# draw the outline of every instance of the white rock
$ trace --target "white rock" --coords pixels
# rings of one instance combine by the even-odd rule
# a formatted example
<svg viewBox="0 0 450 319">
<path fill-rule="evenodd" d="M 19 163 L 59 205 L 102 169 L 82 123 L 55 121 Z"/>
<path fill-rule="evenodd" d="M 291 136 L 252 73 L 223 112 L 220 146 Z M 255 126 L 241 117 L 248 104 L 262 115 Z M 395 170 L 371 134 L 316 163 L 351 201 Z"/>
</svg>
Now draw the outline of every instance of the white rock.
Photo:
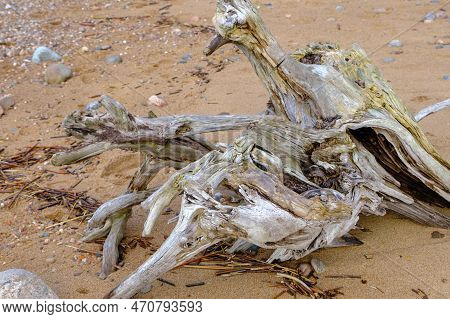
<svg viewBox="0 0 450 319">
<path fill-rule="evenodd" d="M 0 273 L 0 299 L 57 299 L 58 297 L 48 285 L 40 278 L 36 275 L 23 269 L 10 269 Z"/>
<path fill-rule="evenodd" d="M 400 40 L 396 39 L 389 42 L 389 44 L 390 47 L 402 47 L 403 45 L 403 44 Z"/>
<path fill-rule="evenodd" d="M 32 57 L 32 62 L 37 64 L 41 62 L 48 61 L 55 61 L 53 62 L 61 61 L 61 57 L 59 54 L 52 50 L 47 47 L 41 46 L 43 47 L 38 47 L 35 51 Z"/>
<path fill-rule="evenodd" d="M 147 103 L 149 106 L 164 107 L 168 105 L 168 104 L 164 98 L 160 96 L 153 95 L 148 99 Z"/>
</svg>

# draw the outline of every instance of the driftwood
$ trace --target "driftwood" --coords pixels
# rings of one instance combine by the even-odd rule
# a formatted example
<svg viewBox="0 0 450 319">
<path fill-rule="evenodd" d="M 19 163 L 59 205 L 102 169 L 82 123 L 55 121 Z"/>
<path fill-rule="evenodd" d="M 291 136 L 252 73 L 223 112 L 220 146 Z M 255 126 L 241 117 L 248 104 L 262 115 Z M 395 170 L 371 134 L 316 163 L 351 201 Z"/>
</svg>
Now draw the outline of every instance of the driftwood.
<svg viewBox="0 0 450 319">
<path fill-rule="evenodd" d="M 198 116 L 184 115 L 155 118 L 134 117 L 121 104 L 104 95 L 100 100 L 107 112 L 73 113 L 67 117 L 63 125 L 67 133 L 85 141 L 85 146 L 74 152 L 54 155 L 53 163 L 59 165 L 72 163 L 114 148 L 140 151 L 143 159 L 141 166 L 124 194 L 100 207 L 89 222 L 85 241 L 108 235 L 105 243 L 102 276 L 106 276 L 113 270 L 118 257 L 117 248 L 133 205 L 139 204 L 149 212 L 144 226 L 143 236 L 149 236 L 158 217 L 176 196 L 183 196 L 177 223 L 171 235 L 154 254 L 129 277 L 105 297 L 112 298 L 129 298 L 147 287 L 162 274 L 183 263 L 210 246 L 224 240 L 237 239 L 230 252 L 248 247 L 248 242 L 274 251 L 269 261 L 299 258 L 319 248 L 358 244 L 346 234 L 357 224 L 360 213 L 382 215 L 388 209 L 427 225 L 449 228 L 450 166 L 428 141 L 417 123 L 361 48 L 355 45 L 347 51 L 329 43 L 313 43 L 306 48 L 290 54 L 286 53 L 264 25 L 254 6 L 247 0 L 218 0 L 214 22 L 217 34 L 205 50 L 205 54 L 212 54 L 219 46 L 233 43 L 246 55 L 270 96 L 270 107 L 264 116 Z M 211 132 L 238 129 L 244 132 L 226 148 L 202 140 L 199 134 Z M 167 165 L 179 170 L 158 190 L 147 190 L 148 183 L 158 170 Z"/>
</svg>

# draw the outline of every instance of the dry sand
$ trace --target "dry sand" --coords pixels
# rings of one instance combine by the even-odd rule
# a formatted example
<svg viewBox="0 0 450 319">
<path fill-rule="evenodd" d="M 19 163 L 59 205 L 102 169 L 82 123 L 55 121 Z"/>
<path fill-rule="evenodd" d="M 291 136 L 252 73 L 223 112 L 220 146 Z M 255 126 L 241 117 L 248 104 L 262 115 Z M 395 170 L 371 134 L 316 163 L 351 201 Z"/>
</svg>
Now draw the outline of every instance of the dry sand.
<svg viewBox="0 0 450 319">
<path fill-rule="evenodd" d="M 202 56 L 203 47 L 211 35 L 200 26 L 208 26 L 215 7 L 215 1 L 113 1 L 84 0 L 77 2 L 41 0 L 32 2 L 36 5 L 23 13 L 20 8 L 21 1 L 16 1 L 18 12 L 0 16 L 0 36 L 14 18 L 24 25 L 35 22 L 43 35 L 39 43 L 21 43 L 27 50 L 20 56 L 0 58 L 0 94 L 13 93 L 17 105 L 0 118 L 0 148 L 5 148 L 2 157 L 39 141 L 40 145 L 64 145 L 73 139 L 52 137 L 64 135 L 59 125 L 66 115 L 102 94 L 108 94 L 125 104 L 132 113 L 145 115 L 150 110 L 144 103 L 151 94 L 163 93 L 170 106 L 152 110 L 159 115 L 181 113 L 254 113 L 264 110 L 268 97 L 246 59 L 232 47 L 227 47 L 208 59 Z M 428 12 L 437 9 L 446 1 L 379 1 L 271 0 L 272 8 L 259 1 L 262 16 L 284 47 L 292 51 L 312 41 L 332 41 L 346 48 L 356 42 L 369 53 L 405 104 L 414 112 L 424 106 L 448 98 L 450 83 L 442 78 L 450 72 L 450 48 L 436 49 L 436 44 L 450 44 L 448 19 L 438 19 L 430 23 L 417 22 Z M 343 298 L 421 298 L 412 289 L 421 289 L 431 298 L 450 298 L 450 230 L 439 230 L 445 237 L 434 239 L 430 236 L 435 229 L 421 225 L 392 214 L 383 217 L 362 217 L 360 225 L 371 231 L 353 231 L 366 244 L 352 248 L 324 249 L 305 258 L 318 257 L 326 263 L 326 271 L 319 280 L 319 286 L 324 289 L 342 287 Z M 96 275 L 100 267 L 100 260 L 95 255 L 78 253 L 67 245 L 99 252 L 101 245 L 72 243 L 82 237 L 84 223 L 74 223 L 50 229 L 48 245 L 41 236 L 42 228 L 67 217 L 70 210 L 58 207 L 36 212 L 32 203 L 22 200 L 15 208 L 0 210 L 0 271 L 10 268 L 23 268 L 38 273 L 63 298 L 100 298 L 149 257 L 151 251 L 138 247 L 127 252 L 123 268 L 102 281 Z M 138 296 L 142 298 L 271 298 L 281 291 L 270 286 L 277 280 L 273 275 L 245 275 L 220 279 L 210 271 L 180 269 L 167 274 L 163 277 L 175 283 L 176 288 L 156 281 L 151 292 Z M 121 193 L 138 164 L 137 155 L 116 151 L 70 167 L 80 171 L 78 176 L 57 176 L 43 184 L 56 188 L 63 188 L 82 180 L 75 188 L 103 201 Z M 44 66 L 27 63 L 21 67 L 23 59 L 29 58 L 36 44 L 46 45 L 45 39 L 56 43 L 55 50 L 64 55 L 64 62 L 73 68 L 75 76 L 62 85 L 45 85 L 43 79 Z M 446 159 L 450 159 L 450 108 L 438 115 L 427 118 L 421 124 L 429 139 Z M 136 209 L 127 229 L 126 236 L 139 236 L 145 216 L 142 210 Z M 161 217 L 152 242 L 156 248 L 173 227 L 165 223 L 173 214 Z M 123 63 L 115 66 L 104 64 L 104 57 L 110 54 L 123 54 Z M 362 283 L 360 279 L 331 279 L 327 275 L 360 275 L 367 283 Z M 400 48 L 381 47 L 394 38 L 400 39 L 404 45 Z M 156 21 L 162 21 L 160 8 L 172 4 L 167 10 L 167 21 L 155 27 Z M 193 57 L 185 64 L 179 64 L 180 57 L 189 52 Z M 205 286 L 186 288 L 185 284 L 204 280 Z M 95 51 L 95 46 L 109 44 L 113 49 L 106 51 Z M 199 67 L 208 74 L 204 77 L 192 75 Z M 395 63 L 383 63 L 384 57 L 395 57 Z M 376 8 L 386 8 L 385 13 L 375 13 Z M 45 261 L 52 255 L 56 260 L 53 264 Z M 335 11 L 338 4 L 346 8 L 341 12 Z M 57 3 L 54 10 L 47 9 L 50 3 Z M 161 174 L 159 181 L 163 181 L 167 174 Z M 81 52 L 84 45 L 89 52 Z M 8 195 L 0 193 L 0 200 Z"/>
</svg>

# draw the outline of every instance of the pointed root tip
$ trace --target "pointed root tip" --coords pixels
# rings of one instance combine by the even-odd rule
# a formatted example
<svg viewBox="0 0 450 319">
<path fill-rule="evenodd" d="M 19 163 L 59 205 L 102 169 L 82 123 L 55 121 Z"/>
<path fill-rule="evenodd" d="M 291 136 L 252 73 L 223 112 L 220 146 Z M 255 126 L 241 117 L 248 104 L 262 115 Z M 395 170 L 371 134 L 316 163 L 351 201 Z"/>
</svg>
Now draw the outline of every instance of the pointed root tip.
<svg viewBox="0 0 450 319">
<path fill-rule="evenodd" d="M 218 33 L 214 35 L 210 42 L 204 50 L 203 53 L 207 56 L 211 55 L 212 54 L 221 47 L 226 44 L 232 42 L 229 40 L 224 38 L 219 34 Z"/>
</svg>

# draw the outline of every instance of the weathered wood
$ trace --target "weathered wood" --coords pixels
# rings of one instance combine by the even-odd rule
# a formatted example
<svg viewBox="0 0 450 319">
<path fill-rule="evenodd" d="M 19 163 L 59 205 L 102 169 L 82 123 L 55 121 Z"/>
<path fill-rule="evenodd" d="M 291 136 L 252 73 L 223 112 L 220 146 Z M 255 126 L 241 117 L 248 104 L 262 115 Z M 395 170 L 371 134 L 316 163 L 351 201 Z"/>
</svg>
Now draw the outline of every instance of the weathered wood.
<svg viewBox="0 0 450 319">
<path fill-rule="evenodd" d="M 416 114 L 415 117 L 416 122 L 420 121 L 429 115 L 440 111 L 448 107 L 450 107 L 450 99 L 448 99 L 435 104 L 434 104 L 423 109 Z"/>
<path fill-rule="evenodd" d="M 113 298 L 128 298 L 145 289 L 163 273 L 184 262 L 206 248 L 224 239 L 237 239 L 233 250 L 245 247 L 249 243 L 275 250 L 269 261 L 299 258 L 319 248 L 342 246 L 345 236 L 356 224 L 361 213 L 383 216 L 387 208 L 427 225 L 450 228 L 450 164 L 440 156 L 426 138 L 415 120 L 440 107 L 432 108 L 413 118 L 362 49 L 357 46 L 344 50 L 333 44 L 315 43 L 292 54 L 286 53 L 264 25 L 254 6 L 247 0 L 218 0 L 214 23 L 218 33 L 204 52 L 210 55 L 221 46 L 231 42 L 244 52 L 270 95 L 271 101 L 267 113 L 257 116 L 179 116 L 148 118 L 132 116 L 122 105 L 108 97 L 101 97 L 108 114 L 75 112 L 68 116 L 63 124 L 66 132 L 84 140 L 87 146 L 73 154 L 55 156 L 54 163 L 68 163 L 108 149 L 117 148 L 139 151 L 147 157 L 124 195 L 100 207 L 89 224 L 87 238 L 108 234 L 102 273 L 107 276 L 117 261 L 117 247 L 133 205 L 140 203 L 148 212 L 142 235 L 149 237 L 160 214 L 176 196 L 182 195 L 183 200 L 176 225 L 170 236 L 155 254 L 106 297 Z M 158 162 L 180 169 L 155 192 L 145 190 Z M 242 130 L 241 135 L 225 148 L 200 140 L 199 134 L 225 130 Z"/>
</svg>

